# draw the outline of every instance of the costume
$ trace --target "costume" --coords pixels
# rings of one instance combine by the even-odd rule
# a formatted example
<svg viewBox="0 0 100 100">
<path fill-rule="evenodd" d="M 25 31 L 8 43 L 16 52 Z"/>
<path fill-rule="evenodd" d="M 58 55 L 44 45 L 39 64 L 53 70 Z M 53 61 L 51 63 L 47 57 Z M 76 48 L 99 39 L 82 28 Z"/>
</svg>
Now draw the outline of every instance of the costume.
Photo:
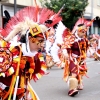
<svg viewBox="0 0 100 100">
<path fill-rule="evenodd" d="M 87 37 L 86 36 L 87 28 L 92 24 L 88 25 L 83 21 L 80 22 L 84 22 L 82 23 L 78 23 L 81 21 L 79 20 L 84 20 L 86 19 L 79 19 L 78 22 L 77 22 L 75 27 L 73 28 L 76 28 L 72 30 L 75 30 L 71 32 L 73 33 L 67 31 L 67 30 L 64 32 L 63 37 L 64 41 L 65 41 L 65 44 L 63 48 L 66 48 L 68 55 L 69 55 L 66 61 L 66 65 L 64 71 L 64 77 L 65 81 L 67 78 L 69 82 L 69 88 L 68 95 L 70 96 L 74 96 L 80 92 L 77 90 L 82 90 L 83 88 L 83 76 L 86 76 L 87 70 L 86 63 L 87 51 L 89 46 Z M 67 41 L 72 41 L 68 43 L 66 43 L 66 42 Z"/>
<path fill-rule="evenodd" d="M 52 34 L 51 33 L 49 37 L 48 35 L 48 38 L 46 42 L 46 50 L 48 57 L 49 55 L 51 60 L 52 59 L 55 65 L 61 68 L 61 67 L 64 63 L 62 61 L 63 57 L 62 56 L 62 49 L 61 48 L 63 43 L 63 39 L 62 36 L 63 32 L 66 28 L 64 24 L 60 21 L 61 22 L 57 23 L 56 28 L 55 26 L 52 30 L 51 28 Z M 66 54 L 64 51 L 64 56 Z M 49 63 L 49 60 L 48 61 Z"/>
<path fill-rule="evenodd" d="M 89 48 L 87 52 L 87 57 L 91 58 L 95 58 L 96 54 L 95 51 L 96 53 L 97 44 L 97 40 L 94 36 L 90 36 L 89 43 Z"/>
<path fill-rule="evenodd" d="M 54 65 L 54 61 L 51 55 L 51 50 L 50 49 L 52 48 L 54 41 L 54 36 L 55 32 L 54 28 L 52 28 L 48 31 L 46 43 L 46 49 L 45 47 L 46 51 L 46 55 L 47 53 L 46 58 L 46 62 L 48 69 L 51 69 Z"/>
<path fill-rule="evenodd" d="M 83 89 L 82 76 L 86 75 L 87 70 L 86 65 L 86 61 L 85 63 L 86 58 L 86 54 L 88 46 L 88 43 L 86 39 L 77 37 L 75 35 L 75 40 L 73 44 L 72 43 L 71 48 L 66 49 L 68 50 L 68 54 L 70 55 L 69 60 L 69 73 L 70 71 L 69 76 L 71 76 L 69 79 L 69 92 L 68 94 L 72 96 L 77 94 L 78 92 L 77 88 L 79 89 Z M 73 77 L 73 75 L 74 73 L 76 78 Z"/>
<path fill-rule="evenodd" d="M 92 45 L 95 49 L 94 56 L 94 60 L 96 61 L 100 60 L 100 36 L 98 35 L 93 35 L 93 38 L 96 40 L 93 41 Z"/>
<path fill-rule="evenodd" d="M 1 62 L 0 71 L 0 98 L 4 100 L 7 99 L 7 100 L 11 100 L 11 98 L 19 100 L 19 99 L 24 98 L 30 100 L 39 100 L 39 99 L 35 92 L 32 88 L 29 81 L 33 79 L 35 81 L 42 77 L 45 74 L 47 74 L 46 69 L 46 64 L 44 60 L 43 54 L 40 54 L 42 53 L 37 51 L 41 48 L 41 45 L 42 41 L 46 39 L 46 33 L 50 27 L 52 27 L 61 20 L 61 17 L 57 14 L 56 14 L 52 11 L 46 8 L 32 7 L 27 7 L 17 12 L 15 16 L 11 18 L 4 29 L 7 36 L 4 38 L 1 37 L 0 43 L 1 41 L 0 48 L 1 46 L 0 53 L 0 57 Z M 52 23 L 52 24 L 45 23 L 52 17 L 53 22 Z M 31 97 L 29 96 L 31 93 Z M 3 62 L 3 66 L 2 64 Z"/>
</svg>

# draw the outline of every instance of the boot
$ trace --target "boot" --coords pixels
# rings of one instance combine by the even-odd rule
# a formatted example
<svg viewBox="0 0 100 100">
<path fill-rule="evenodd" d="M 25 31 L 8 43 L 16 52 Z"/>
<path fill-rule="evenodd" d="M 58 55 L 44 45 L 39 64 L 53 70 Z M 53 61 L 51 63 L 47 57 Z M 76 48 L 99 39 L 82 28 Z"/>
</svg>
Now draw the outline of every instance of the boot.
<svg viewBox="0 0 100 100">
<path fill-rule="evenodd" d="M 78 94 L 79 93 L 77 89 L 78 84 L 78 80 L 75 78 L 70 78 L 69 81 L 69 90 L 68 95 L 73 97 L 74 96 Z"/>
<path fill-rule="evenodd" d="M 78 84 L 78 90 L 83 90 L 83 83 L 82 78 Z"/>
</svg>

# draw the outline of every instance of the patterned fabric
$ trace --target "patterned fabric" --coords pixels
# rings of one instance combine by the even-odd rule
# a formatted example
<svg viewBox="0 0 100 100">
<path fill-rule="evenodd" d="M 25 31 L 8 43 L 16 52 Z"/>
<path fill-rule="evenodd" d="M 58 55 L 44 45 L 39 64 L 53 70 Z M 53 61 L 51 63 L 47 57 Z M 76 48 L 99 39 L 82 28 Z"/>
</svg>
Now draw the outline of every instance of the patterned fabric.
<svg viewBox="0 0 100 100">
<path fill-rule="evenodd" d="M 66 82 L 68 77 L 68 76 L 72 74 L 73 73 L 77 75 L 77 76 L 82 75 L 82 76 L 86 75 L 87 71 L 87 68 L 85 60 L 86 58 L 86 54 L 88 46 L 88 42 L 85 38 L 83 41 L 83 39 L 76 41 L 78 42 L 75 41 L 76 39 L 74 41 L 67 50 L 69 54 L 69 59 L 67 63 L 67 66 L 65 66 L 64 77 L 63 77 Z M 78 78 L 80 81 L 79 77 Z"/>
<path fill-rule="evenodd" d="M 47 74 L 46 69 L 47 71 L 47 67 L 46 64 L 44 60 L 43 54 L 42 53 L 38 53 L 34 58 L 35 65 L 34 74 L 33 72 L 33 77 L 34 81 L 36 81 L 42 77 L 43 75 Z"/>
<path fill-rule="evenodd" d="M 25 82 L 24 84 L 23 83 L 24 82 L 26 81 L 25 80 L 27 77 L 29 80 L 32 79 L 35 81 L 36 81 L 41 78 L 44 74 L 47 74 L 46 69 L 47 67 L 45 63 L 43 55 L 40 53 L 37 54 L 36 57 L 37 58 L 25 56 L 21 56 L 21 57 L 19 60 L 18 53 L 19 55 L 19 50 L 18 46 L 12 49 L 10 49 L 13 56 L 13 61 L 11 65 L 7 71 L 3 72 L 5 73 L 5 76 L 9 76 L 11 76 L 13 73 L 15 73 L 16 73 L 17 67 L 17 61 L 20 62 L 18 75 L 20 76 L 20 77 L 24 74 L 21 73 L 26 73 L 24 75 L 26 75 L 22 78 L 24 78 L 24 80 L 21 78 L 20 78 L 20 82 L 23 82 L 21 83 L 23 84 L 19 85 L 22 87 L 24 86 L 21 86 L 21 85 L 22 85 L 26 86 L 25 85 Z M 7 82 L 13 83 L 15 79 L 15 76 L 11 82 L 11 80 Z M 13 68 L 14 71 L 13 72 L 12 74 L 11 72 L 10 74 L 10 70 L 9 69 L 10 69 Z M 2 82 L 4 82 L 1 77 L 0 80 Z M 4 80 L 7 79 L 6 77 L 4 79 Z M 3 88 L 2 85 L 1 87 Z"/>
<path fill-rule="evenodd" d="M 1 43 L 0 46 L 0 76 L 4 76 L 3 77 L 11 75 L 14 73 L 14 69 L 16 69 L 17 64 L 19 60 L 19 56 L 20 48 L 18 46 L 14 47 L 10 46 L 10 43 L 7 42 L 1 38 L 0 43 Z"/>
<path fill-rule="evenodd" d="M 75 37 L 74 35 L 67 35 L 64 39 L 64 43 L 62 44 L 62 48 L 70 48 L 73 43 L 74 43 Z"/>
</svg>

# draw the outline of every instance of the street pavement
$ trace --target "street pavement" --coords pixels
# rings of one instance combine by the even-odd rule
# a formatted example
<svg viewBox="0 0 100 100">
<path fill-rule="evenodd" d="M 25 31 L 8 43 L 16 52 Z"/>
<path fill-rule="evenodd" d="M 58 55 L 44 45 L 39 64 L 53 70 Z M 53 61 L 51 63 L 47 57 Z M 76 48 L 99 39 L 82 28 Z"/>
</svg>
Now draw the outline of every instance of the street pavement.
<svg viewBox="0 0 100 100">
<path fill-rule="evenodd" d="M 84 89 L 79 91 L 79 94 L 77 96 L 73 97 L 69 97 L 68 94 L 68 83 L 67 83 L 62 79 L 63 75 L 63 70 L 59 68 L 55 67 L 51 68 L 53 69 L 48 70 L 49 74 L 44 76 L 39 80 L 37 82 L 31 81 L 32 86 L 35 91 L 40 99 L 41 100 L 100 100 L 100 61 L 93 61 L 95 60 L 91 58 L 87 58 L 87 63 L 88 71 L 87 76 L 89 77 L 84 77 Z"/>
</svg>

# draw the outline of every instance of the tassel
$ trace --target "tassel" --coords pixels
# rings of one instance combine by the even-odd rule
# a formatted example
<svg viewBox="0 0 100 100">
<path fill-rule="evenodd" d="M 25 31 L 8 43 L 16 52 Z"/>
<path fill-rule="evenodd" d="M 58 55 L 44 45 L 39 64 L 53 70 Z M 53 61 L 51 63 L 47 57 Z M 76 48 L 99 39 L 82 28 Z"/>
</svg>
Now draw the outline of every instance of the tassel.
<svg viewBox="0 0 100 100">
<path fill-rule="evenodd" d="M 5 96 L 4 96 L 3 100 L 7 100 L 6 99 L 10 93 L 10 95 L 8 99 L 8 100 L 12 100 L 10 99 L 13 91 L 13 87 L 15 83 L 15 78 L 16 80 L 15 75 L 13 75 L 11 83 L 9 90 Z"/>
<path fill-rule="evenodd" d="M 28 83 L 28 89 L 31 94 L 33 100 L 40 100 L 36 93 L 31 86 L 29 82 Z"/>
<path fill-rule="evenodd" d="M 20 83 L 20 87 L 23 88 L 24 88 L 25 78 L 22 74 L 21 76 Z"/>
</svg>

